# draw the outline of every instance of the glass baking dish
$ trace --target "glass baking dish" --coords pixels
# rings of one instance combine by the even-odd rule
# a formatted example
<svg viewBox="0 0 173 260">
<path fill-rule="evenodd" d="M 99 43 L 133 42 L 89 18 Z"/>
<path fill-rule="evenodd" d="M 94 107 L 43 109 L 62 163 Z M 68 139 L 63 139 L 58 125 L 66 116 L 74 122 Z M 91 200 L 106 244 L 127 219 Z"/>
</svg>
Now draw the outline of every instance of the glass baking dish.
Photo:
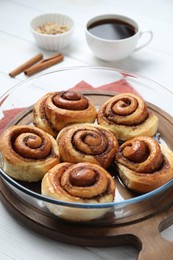
<svg viewBox="0 0 173 260">
<path fill-rule="evenodd" d="M 141 95 L 147 103 L 148 108 L 156 113 L 159 118 L 160 122 L 158 131 L 159 141 L 164 142 L 173 150 L 173 130 L 172 105 L 173 94 L 169 90 L 155 82 L 142 76 L 129 72 L 111 68 L 97 67 L 72 67 L 57 70 L 30 78 L 16 85 L 3 95 L 0 100 L 0 124 L 1 128 L 20 124 L 32 124 L 32 109 L 35 102 L 45 94 L 49 92 L 66 90 L 75 87 L 75 90 L 80 91 L 94 102 L 97 107 L 110 98 L 118 92 L 134 91 Z M 95 213 L 98 217 L 92 221 L 87 222 L 88 225 L 102 224 L 109 225 L 122 224 L 135 221 L 157 213 L 168 206 L 173 202 L 167 199 L 173 188 L 173 180 L 153 191 L 142 195 L 138 195 L 127 190 L 115 174 L 114 179 L 117 187 L 116 192 L 115 201 L 110 203 L 89 204 L 83 203 L 71 203 L 53 199 L 41 195 L 40 190 L 41 182 L 31 183 L 17 181 L 8 176 L 3 170 L 3 157 L 1 154 L 1 167 L 0 171 L 2 179 L 14 195 L 25 201 L 30 206 L 45 214 L 51 218 L 56 218 L 48 209 L 48 205 L 60 219 L 63 214 L 71 214 L 82 215 Z M 114 169 L 110 167 L 110 173 L 114 175 Z"/>
</svg>

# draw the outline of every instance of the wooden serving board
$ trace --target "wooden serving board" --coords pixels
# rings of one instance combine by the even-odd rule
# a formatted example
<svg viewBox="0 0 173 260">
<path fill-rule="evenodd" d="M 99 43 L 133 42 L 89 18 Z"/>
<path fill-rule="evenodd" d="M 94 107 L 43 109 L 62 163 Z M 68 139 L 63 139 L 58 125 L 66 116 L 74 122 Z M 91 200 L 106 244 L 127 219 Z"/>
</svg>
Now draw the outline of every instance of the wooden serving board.
<svg viewBox="0 0 173 260">
<path fill-rule="evenodd" d="M 57 218 L 51 218 L 39 210 L 29 205 L 20 198 L 15 195 L 7 186 L 3 180 L 0 181 L 1 195 L 1 200 L 8 210 L 18 221 L 23 223 L 30 229 L 40 234 L 61 242 L 73 244 L 79 246 L 108 246 L 131 245 L 135 246 L 139 251 L 138 259 L 143 260 L 173 260 L 173 242 L 165 240 L 160 236 L 160 232 L 164 230 L 173 224 L 173 187 L 171 188 L 166 200 L 172 201 L 172 205 L 168 207 L 154 215 L 139 221 L 132 222 L 122 225 L 94 225 L 68 223 Z"/>
<path fill-rule="evenodd" d="M 91 225 L 87 224 L 71 223 L 66 222 L 52 215 L 50 218 L 50 215 L 40 209 L 33 206 L 24 200 L 13 191 L 2 178 L 0 181 L 1 195 L 2 201 L 12 215 L 18 220 L 23 223 L 29 228 L 40 234 L 47 236 L 52 239 L 81 246 L 105 246 L 132 245 L 136 247 L 139 251 L 138 259 L 169 260 L 173 260 L 173 242 L 167 241 L 160 236 L 160 232 L 173 224 L 173 186 L 168 189 L 161 200 L 152 200 L 149 212 L 146 211 L 141 213 L 140 217 L 135 218 L 131 217 L 128 221 L 123 223 L 119 222 L 108 224 L 100 224 L 96 222 Z M 148 109 L 154 112 L 159 117 L 159 128 L 158 130 L 162 138 L 169 146 L 173 151 L 173 118 L 165 112 L 157 107 L 147 102 Z M 84 94 L 94 101 L 98 106 L 114 95 L 115 93 L 99 91 L 85 91 Z M 11 121 L 9 125 L 18 124 L 30 124 L 32 121 L 32 106 L 19 114 Z M 128 194 L 127 190 L 121 187 L 121 191 L 126 199 L 130 198 L 132 194 Z M 24 187 L 28 188 L 29 186 Z"/>
</svg>

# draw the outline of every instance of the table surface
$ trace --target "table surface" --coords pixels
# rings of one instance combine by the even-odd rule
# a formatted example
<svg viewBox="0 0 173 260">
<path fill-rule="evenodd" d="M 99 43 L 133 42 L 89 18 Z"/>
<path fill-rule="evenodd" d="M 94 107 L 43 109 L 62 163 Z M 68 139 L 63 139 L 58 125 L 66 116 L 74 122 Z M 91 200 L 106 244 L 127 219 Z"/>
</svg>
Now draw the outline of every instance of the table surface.
<svg viewBox="0 0 173 260">
<path fill-rule="evenodd" d="M 173 32 L 172 28 L 173 20 L 173 0 L 144 0 L 83 0 L 32 0 L 28 1 L 20 0 L 0 0 L 0 40 L 1 44 L 0 53 L 0 96 L 17 83 L 27 78 L 23 73 L 13 78 L 9 77 L 9 72 L 35 55 L 42 52 L 46 58 L 54 54 L 40 49 L 36 44 L 30 32 L 29 24 L 31 19 L 37 15 L 47 12 L 60 12 L 68 14 L 74 18 L 76 26 L 71 45 L 62 51 L 65 57 L 63 62 L 52 67 L 45 71 L 49 71 L 65 67 L 86 65 L 112 67 L 127 70 L 147 77 L 159 83 L 173 92 L 172 76 L 173 58 Z M 27 260 L 31 259 L 35 260 L 40 259 L 44 260 L 63 259 L 84 259 L 104 259 L 108 260 L 115 259 L 136 259 L 138 253 L 136 249 L 130 246 L 102 248 L 92 247 L 78 247 L 57 242 L 41 236 L 31 231 L 22 225 L 16 222 L 14 218 L 8 213 L 1 202 L 0 207 L 0 259 L 5 260 Z M 86 43 L 84 31 L 85 24 L 90 17 L 104 13 L 117 13 L 127 15 L 135 19 L 139 22 L 141 29 L 150 29 L 154 32 L 154 37 L 152 41 L 148 46 L 124 60 L 116 62 L 107 62 L 97 59 L 91 52 Z M 173 225 L 162 233 L 163 237 L 173 240 Z"/>
</svg>

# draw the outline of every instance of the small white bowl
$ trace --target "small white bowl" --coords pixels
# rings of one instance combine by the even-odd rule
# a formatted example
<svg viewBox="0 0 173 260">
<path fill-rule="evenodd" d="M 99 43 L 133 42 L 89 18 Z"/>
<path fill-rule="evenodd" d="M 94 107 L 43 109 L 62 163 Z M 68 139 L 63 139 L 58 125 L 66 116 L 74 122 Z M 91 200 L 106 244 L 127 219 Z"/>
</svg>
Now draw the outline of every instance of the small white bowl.
<svg viewBox="0 0 173 260">
<path fill-rule="evenodd" d="M 31 31 L 39 47 L 40 47 L 46 50 L 54 51 L 58 51 L 68 46 L 71 42 L 72 35 L 74 30 L 74 20 L 70 17 L 67 15 L 59 13 L 46 13 L 48 14 L 43 14 L 36 17 L 32 20 L 30 25 L 31 27 Z M 47 23 L 54 23 L 60 25 L 65 25 L 69 27 L 69 30 L 63 33 L 59 34 L 46 34 L 40 33 L 36 31 L 39 26 L 46 24 Z"/>
</svg>

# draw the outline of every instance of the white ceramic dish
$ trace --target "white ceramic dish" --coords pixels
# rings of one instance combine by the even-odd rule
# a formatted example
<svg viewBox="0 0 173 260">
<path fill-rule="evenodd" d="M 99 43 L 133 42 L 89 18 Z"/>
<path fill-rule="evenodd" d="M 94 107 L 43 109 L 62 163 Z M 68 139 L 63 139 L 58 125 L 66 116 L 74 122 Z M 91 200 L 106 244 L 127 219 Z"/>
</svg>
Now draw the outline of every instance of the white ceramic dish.
<svg viewBox="0 0 173 260">
<path fill-rule="evenodd" d="M 30 25 L 31 27 L 31 31 L 39 47 L 40 47 L 46 50 L 55 51 L 59 51 L 63 49 L 68 46 L 71 42 L 74 29 L 74 20 L 69 16 L 65 14 L 59 13 L 49 13 L 45 14 L 42 14 L 36 17 L 32 20 Z M 59 25 L 68 26 L 69 30 L 63 33 L 59 34 L 52 35 L 50 34 L 43 34 L 36 31 L 37 27 L 45 24 L 47 23 L 54 23 Z"/>
</svg>

